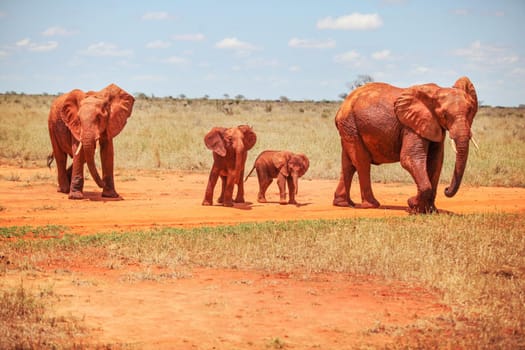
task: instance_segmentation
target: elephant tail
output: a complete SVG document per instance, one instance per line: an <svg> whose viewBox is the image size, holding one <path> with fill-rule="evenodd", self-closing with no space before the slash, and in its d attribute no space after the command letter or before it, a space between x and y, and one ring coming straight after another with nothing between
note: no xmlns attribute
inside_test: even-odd
<svg viewBox="0 0 525 350"><path fill-rule="evenodd" d="M54 157L53 152L51 152L47 157L47 164L48 168L51 168L51 164L53 163Z"/></svg>
<svg viewBox="0 0 525 350"><path fill-rule="evenodd" d="M249 177L252 173L255 168L255 163L254 165L248 174L245 178L244 182L246 182Z"/></svg>

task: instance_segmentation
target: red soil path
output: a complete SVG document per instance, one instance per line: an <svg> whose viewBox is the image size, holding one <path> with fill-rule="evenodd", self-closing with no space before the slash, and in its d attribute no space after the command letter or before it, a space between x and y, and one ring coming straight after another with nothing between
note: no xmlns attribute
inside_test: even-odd
<svg viewBox="0 0 525 350"><path fill-rule="evenodd" d="M94 261L76 261L64 258L59 261L43 266L41 272L24 277L24 286L38 288L52 285L54 294L61 297L55 308L56 313L80 317L92 332L91 343L98 344L134 344L137 348L216 349L314 348L329 349L362 346L380 347L393 341L397 329L445 314L449 311L439 303L439 296L416 286L372 277L341 274L288 275L236 270L194 269L182 277L158 281L129 280L137 266L125 266L116 270L102 267ZM78 234L130 230L160 226L188 227L202 225L219 225L272 220L287 220L333 218L406 216L406 199L415 192L415 185L373 184L376 196L383 205L380 209L367 210L333 207L331 203L336 180L303 180L299 182L298 206L278 205L277 185L272 184L267 195L270 204L256 203L257 179L253 176L246 184L246 203L232 208L201 206L207 179L207 175L175 172L126 171L116 177L116 186L124 200L104 200L91 180L86 181L85 200L73 201L56 191L54 171L46 169L23 169L4 167L0 170L0 226L32 225L65 225ZM436 204L442 211L459 214L479 212L508 212L525 213L525 188L473 188L463 186L454 199L445 198L441 188ZM20 284L20 274L8 271L4 279L5 283ZM356 203L360 197L356 183L352 195Z"/></svg>

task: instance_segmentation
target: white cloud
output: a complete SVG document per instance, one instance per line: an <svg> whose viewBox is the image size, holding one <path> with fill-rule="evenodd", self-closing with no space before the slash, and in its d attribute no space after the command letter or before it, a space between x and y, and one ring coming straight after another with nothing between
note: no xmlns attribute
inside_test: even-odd
<svg viewBox="0 0 525 350"><path fill-rule="evenodd" d="M382 26L383 22L381 18L378 14L362 14L357 12L349 15L342 16L337 18L327 17L320 19L317 23L317 29L331 29L354 30L365 30L376 29Z"/></svg>
<svg viewBox="0 0 525 350"><path fill-rule="evenodd" d="M384 50L375 52L372 54L372 58L376 60L385 60L389 58L390 58L391 53L390 50L386 49Z"/></svg>
<svg viewBox="0 0 525 350"><path fill-rule="evenodd" d="M121 49L115 45L110 43L103 42L99 42L88 46L89 47L82 52L82 54L89 56L101 57L105 56L118 57L130 56L133 52L131 50Z"/></svg>
<svg viewBox="0 0 525 350"><path fill-rule="evenodd" d="M205 36L203 34L199 33L195 33L193 34L184 34L174 35L173 38L174 40L183 41L201 41L205 40Z"/></svg>
<svg viewBox="0 0 525 350"><path fill-rule="evenodd" d="M188 60L186 58L178 56L170 56L170 57L164 60L163 61L163 62L171 64L184 64L188 63Z"/></svg>
<svg viewBox="0 0 525 350"><path fill-rule="evenodd" d="M299 72L301 71L301 67L297 65L293 65L289 67L289 71L292 72Z"/></svg>
<svg viewBox="0 0 525 350"><path fill-rule="evenodd" d="M454 50L454 55L462 57L473 63L488 65L506 65L515 63L519 61L519 56L515 54L506 48L482 44L480 40L476 40L467 47Z"/></svg>
<svg viewBox="0 0 525 350"><path fill-rule="evenodd" d="M230 37L232 38L225 38L215 44L215 47L221 49L230 49L240 51L249 51L258 50L259 48L254 45L247 42L240 41L240 40L235 37Z"/></svg>
<svg viewBox="0 0 525 350"><path fill-rule="evenodd" d="M430 68L423 66L416 66L412 71L412 73L417 74L424 74L430 72L431 70Z"/></svg>
<svg viewBox="0 0 525 350"><path fill-rule="evenodd" d="M32 42L29 38L25 38L16 42L16 47L24 48L30 51L37 52L44 52L51 51L57 48L58 46L58 42L54 41L49 41L45 43L36 43Z"/></svg>
<svg viewBox="0 0 525 350"><path fill-rule="evenodd" d="M62 27L56 26L48 28L46 30L42 32L42 35L45 36L70 36L75 34L75 32L73 31L68 30Z"/></svg>
<svg viewBox="0 0 525 350"><path fill-rule="evenodd" d="M155 40L146 44L146 48L157 49L162 49L167 48L171 46L171 43L166 41L159 40Z"/></svg>
<svg viewBox="0 0 525 350"><path fill-rule="evenodd" d="M142 20L147 21L160 21L169 19L172 17L166 12L146 12L141 18Z"/></svg>
<svg viewBox="0 0 525 350"><path fill-rule="evenodd" d="M293 38L289 40L288 45L289 47L298 48L311 48L318 49L333 48L337 45L336 44L335 40L330 39L326 40L315 40L305 39Z"/></svg>
<svg viewBox="0 0 525 350"><path fill-rule="evenodd" d="M337 55L333 58L336 63L357 63L361 56L358 52L357 52L353 50Z"/></svg>
<svg viewBox="0 0 525 350"><path fill-rule="evenodd" d="M30 40L29 38L25 38L23 39L22 39L17 42L16 41L16 46L20 47L24 47L29 46L31 41Z"/></svg>

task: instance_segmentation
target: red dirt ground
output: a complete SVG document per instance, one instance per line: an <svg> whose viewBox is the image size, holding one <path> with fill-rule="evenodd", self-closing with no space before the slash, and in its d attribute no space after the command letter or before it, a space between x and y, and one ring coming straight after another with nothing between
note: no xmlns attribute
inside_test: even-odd
<svg viewBox="0 0 525 350"><path fill-rule="evenodd" d="M341 274L290 275L238 270L195 269L180 278L157 281L131 281L125 276L134 270L133 266L112 270L87 261L71 261L66 259L54 265L42 266L42 272L24 278L24 286L39 287L52 285L54 293L61 301L54 307L58 313L79 317L91 329L94 344L130 344L139 348L213 349L306 348L353 348L357 346L381 346L393 341L396 328L435 319L449 311L439 303L439 296L416 286L372 277ZM270 204L256 203L257 179L253 176L246 184L247 203L230 208L201 206L208 175L176 172L125 171L116 176L116 186L123 199L119 201L101 199L100 191L90 180L86 180L86 200L76 201L68 200L66 195L56 192L55 173L45 168L29 169L1 167L0 175L0 226L32 225L65 225L78 234L130 230L160 226L187 227L205 225L220 225L271 220L287 220L333 218L406 216L406 199L415 192L415 185L373 184L376 196L383 205L380 209L366 210L333 207L331 203L336 180L303 180L299 182L298 206L278 205L277 185L272 184L267 195ZM458 214L478 212L510 212L525 213L525 188L471 188L463 186L454 199L444 198L441 187L436 204L442 211ZM7 272L5 282L19 284L21 276ZM357 182L353 187L352 197L358 203L359 195Z"/></svg>

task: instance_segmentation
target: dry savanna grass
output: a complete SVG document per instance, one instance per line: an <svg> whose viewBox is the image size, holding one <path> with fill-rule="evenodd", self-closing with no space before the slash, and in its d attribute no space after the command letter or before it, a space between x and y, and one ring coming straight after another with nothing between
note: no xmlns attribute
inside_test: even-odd
<svg viewBox="0 0 525 350"><path fill-rule="evenodd" d="M340 101L267 101L148 98L137 98L132 116L122 133L115 140L115 163L117 168L132 169L174 169L207 172L212 164L211 152L204 146L203 137L213 126L233 126L241 124L253 125L258 137L256 145L249 153L247 167L251 167L257 155L265 149L289 150L306 154L310 160L310 168L305 178L338 178L340 169L340 140L334 124L334 117ZM472 146L463 183L468 185L525 186L525 110L518 108L500 108L482 107L473 124L473 132L480 146L480 151ZM0 95L0 158L4 161L22 166L43 165L51 149L47 128L47 117L53 96ZM378 182L413 182L410 175L396 163L372 167L372 180ZM447 141L445 161L441 178L441 182L449 182L453 171L455 156Z"/></svg>

